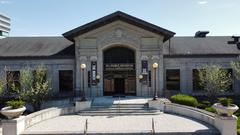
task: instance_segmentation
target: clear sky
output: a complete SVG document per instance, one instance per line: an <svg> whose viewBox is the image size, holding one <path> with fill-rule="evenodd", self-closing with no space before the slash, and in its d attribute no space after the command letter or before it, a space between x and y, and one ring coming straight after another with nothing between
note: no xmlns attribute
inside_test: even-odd
<svg viewBox="0 0 240 135"><path fill-rule="evenodd" d="M201 30L209 30L210 34L209 35L224 36L240 35L240 0L0 0L0 12L6 14L12 18L11 26L11 31L10 36L57 36L62 34L67 31L104 16L117 11L121 11L152 23L159 26L175 32L177 36L193 36L196 31Z"/></svg>

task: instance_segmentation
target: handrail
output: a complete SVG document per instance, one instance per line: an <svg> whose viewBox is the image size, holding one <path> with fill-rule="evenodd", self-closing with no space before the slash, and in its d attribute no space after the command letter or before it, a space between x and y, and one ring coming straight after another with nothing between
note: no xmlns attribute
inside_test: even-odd
<svg viewBox="0 0 240 135"><path fill-rule="evenodd" d="M152 135L155 135L155 125L153 117L152 120Z"/></svg>
<svg viewBox="0 0 240 135"><path fill-rule="evenodd" d="M118 113L120 113L120 95L118 98Z"/></svg>
<svg viewBox="0 0 240 135"><path fill-rule="evenodd" d="M88 125L88 119L86 119L84 127L84 135L87 135Z"/></svg>

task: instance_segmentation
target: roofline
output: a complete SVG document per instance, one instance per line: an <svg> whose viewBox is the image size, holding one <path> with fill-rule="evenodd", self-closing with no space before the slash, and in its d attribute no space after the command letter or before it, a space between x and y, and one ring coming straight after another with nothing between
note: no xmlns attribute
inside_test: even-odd
<svg viewBox="0 0 240 135"><path fill-rule="evenodd" d="M50 59L48 60L53 59L75 59L75 56L67 56L61 55L63 56L0 56L0 60L7 60L5 59L10 60L22 60L22 59L26 60L30 60L43 59Z"/></svg>
<svg viewBox="0 0 240 135"><path fill-rule="evenodd" d="M219 57L217 58L222 57L226 57L224 58L229 57L236 57L240 56L240 54L164 54L163 57L166 58L204 58L215 57Z"/></svg>
<svg viewBox="0 0 240 135"><path fill-rule="evenodd" d="M120 20L128 23L139 27L152 32L155 33L159 34L164 35L164 41L166 41L175 35L176 33L173 32L158 26L135 17L127 14L123 12L119 11L118 11L103 17L94 21L93 21L81 26L67 32L63 34L63 36L71 41L75 40L73 38L79 35L81 35L95 29L100 27L111 23L117 20Z"/></svg>

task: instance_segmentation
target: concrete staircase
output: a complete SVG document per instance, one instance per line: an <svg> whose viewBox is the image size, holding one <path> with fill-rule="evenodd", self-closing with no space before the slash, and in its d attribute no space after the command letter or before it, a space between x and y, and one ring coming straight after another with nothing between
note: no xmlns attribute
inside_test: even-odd
<svg viewBox="0 0 240 135"><path fill-rule="evenodd" d="M78 113L79 115L86 116L100 116L124 115L157 115L162 113L158 110L151 108L148 107L148 105L147 100L136 100L136 102L131 102L133 101L126 99L128 98L123 98L117 97L119 98L112 98L102 99L98 100L98 99L92 101L92 105L90 109L84 110Z"/></svg>
<svg viewBox="0 0 240 135"><path fill-rule="evenodd" d="M105 106L93 105L91 108L91 109L81 111L79 114L79 115L86 116L103 116L108 115L106 116L113 115L158 115L162 113L158 110L151 108L148 107L148 104L114 104L110 106Z"/></svg>

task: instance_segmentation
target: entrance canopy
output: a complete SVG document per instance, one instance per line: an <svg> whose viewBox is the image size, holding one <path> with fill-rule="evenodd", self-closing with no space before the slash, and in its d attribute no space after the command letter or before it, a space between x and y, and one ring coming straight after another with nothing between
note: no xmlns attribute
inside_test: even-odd
<svg viewBox="0 0 240 135"><path fill-rule="evenodd" d="M96 20L92 22L86 24L82 26L78 27L63 34L63 36L71 41L74 41L74 37L81 35L90 31L98 28L111 23L115 21L119 20L141 28L154 33L161 35L165 38L164 39L163 41L166 41L175 35L175 33L166 29L160 27L140 19L119 11L116 12L111 14Z"/></svg>

